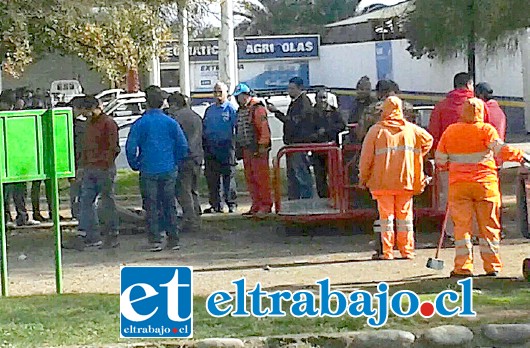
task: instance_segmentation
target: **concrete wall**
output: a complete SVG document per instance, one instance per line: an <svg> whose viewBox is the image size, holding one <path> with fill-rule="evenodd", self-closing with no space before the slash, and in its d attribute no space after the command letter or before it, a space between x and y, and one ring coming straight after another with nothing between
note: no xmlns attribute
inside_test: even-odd
<svg viewBox="0 0 530 348"><path fill-rule="evenodd" d="M373 81L377 81L377 72L375 62L375 45L372 41L365 43L330 45L325 45L320 47L320 59L309 62L310 81L312 85L325 85L329 87L348 88L354 88L360 77L367 75Z"/></svg>
<svg viewBox="0 0 530 348"><path fill-rule="evenodd" d="M62 56L58 54L50 54L27 67L25 73L18 79L14 79L3 72L1 89L13 89L21 87L27 87L33 90L40 88L44 90L50 89L52 80L75 79L80 81L84 89L84 92L91 94L109 88L109 83L105 81L104 76L97 72L92 70L84 61L77 57L73 56Z"/></svg>
<svg viewBox="0 0 530 348"><path fill-rule="evenodd" d="M310 62L310 79L312 85L324 85L337 88L354 88L359 78L366 74L375 84L377 80L377 70L375 54L375 42L329 45L321 45L320 60ZM451 89L453 76L460 71L467 71L467 64L464 56L444 61L426 58L418 59L413 58L406 49L408 45L407 40L392 40L392 64L394 79L403 91L408 91L434 93L445 93ZM493 87L496 95L501 96L523 98L523 80L521 50L510 51L502 49L494 54L479 52L477 56L477 81L488 81Z"/></svg>

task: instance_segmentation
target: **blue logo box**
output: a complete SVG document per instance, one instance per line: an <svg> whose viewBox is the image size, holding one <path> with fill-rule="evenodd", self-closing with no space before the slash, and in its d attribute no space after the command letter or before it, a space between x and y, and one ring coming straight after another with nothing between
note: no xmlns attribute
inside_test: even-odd
<svg viewBox="0 0 530 348"><path fill-rule="evenodd" d="M193 338L193 271L191 267L156 266L122 266L121 271L120 312L120 338Z"/></svg>

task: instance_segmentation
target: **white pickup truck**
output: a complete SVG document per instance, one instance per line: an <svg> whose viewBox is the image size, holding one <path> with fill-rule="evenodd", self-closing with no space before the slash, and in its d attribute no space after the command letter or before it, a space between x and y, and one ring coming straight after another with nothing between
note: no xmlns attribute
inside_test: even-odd
<svg viewBox="0 0 530 348"><path fill-rule="evenodd" d="M60 102L67 103L75 97L78 96L84 96L82 87L79 81L75 80L56 80L51 83L50 93L51 101L53 106Z"/></svg>

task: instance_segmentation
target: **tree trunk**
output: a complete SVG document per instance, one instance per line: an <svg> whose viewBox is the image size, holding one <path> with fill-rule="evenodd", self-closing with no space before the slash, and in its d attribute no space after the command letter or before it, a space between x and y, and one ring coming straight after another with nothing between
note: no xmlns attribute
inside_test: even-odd
<svg viewBox="0 0 530 348"><path fill-rule="evenodd" d="M139 91L140 84L139 81L138 69L136 68L129 68L127 72L126 80L127 90L128 93L135 93Z"/></svg>
<svg viewBox="0 0 530 348"><path fill-rule="evenodd" d="M468 45L468 72L472 77L474 82L476 82L476 59L475 46L475 42L473 38L470 38Z"/></svg>
<svg viewBox="0 0 530 348"><path fill-rule="evenodd" d="M475 29L475 0L470 0L471 2L469 6L469 10L470 14L469 18L471 19L470 26L470 30L468 40L467 60L468 62L468 72L472 77L474 82L476 82L476 52Z"/></svg>

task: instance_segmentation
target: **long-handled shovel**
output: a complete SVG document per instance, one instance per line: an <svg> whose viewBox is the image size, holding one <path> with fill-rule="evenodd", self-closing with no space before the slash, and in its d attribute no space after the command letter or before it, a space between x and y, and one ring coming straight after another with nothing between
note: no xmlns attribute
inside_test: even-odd
<svg viewBox="0 0 530 348"><path fill-rule="evenodd" d="M444 268L444 261L439 259L438 260L440 250L442 246L444 239L446 231L446 227L449 216L449 212L448 207L447 205L446 208L444 219L442 226L442 229L436 253L435 258L430 258L427 262L426 267L431 269L438 270L443 270Z"/></svg>

